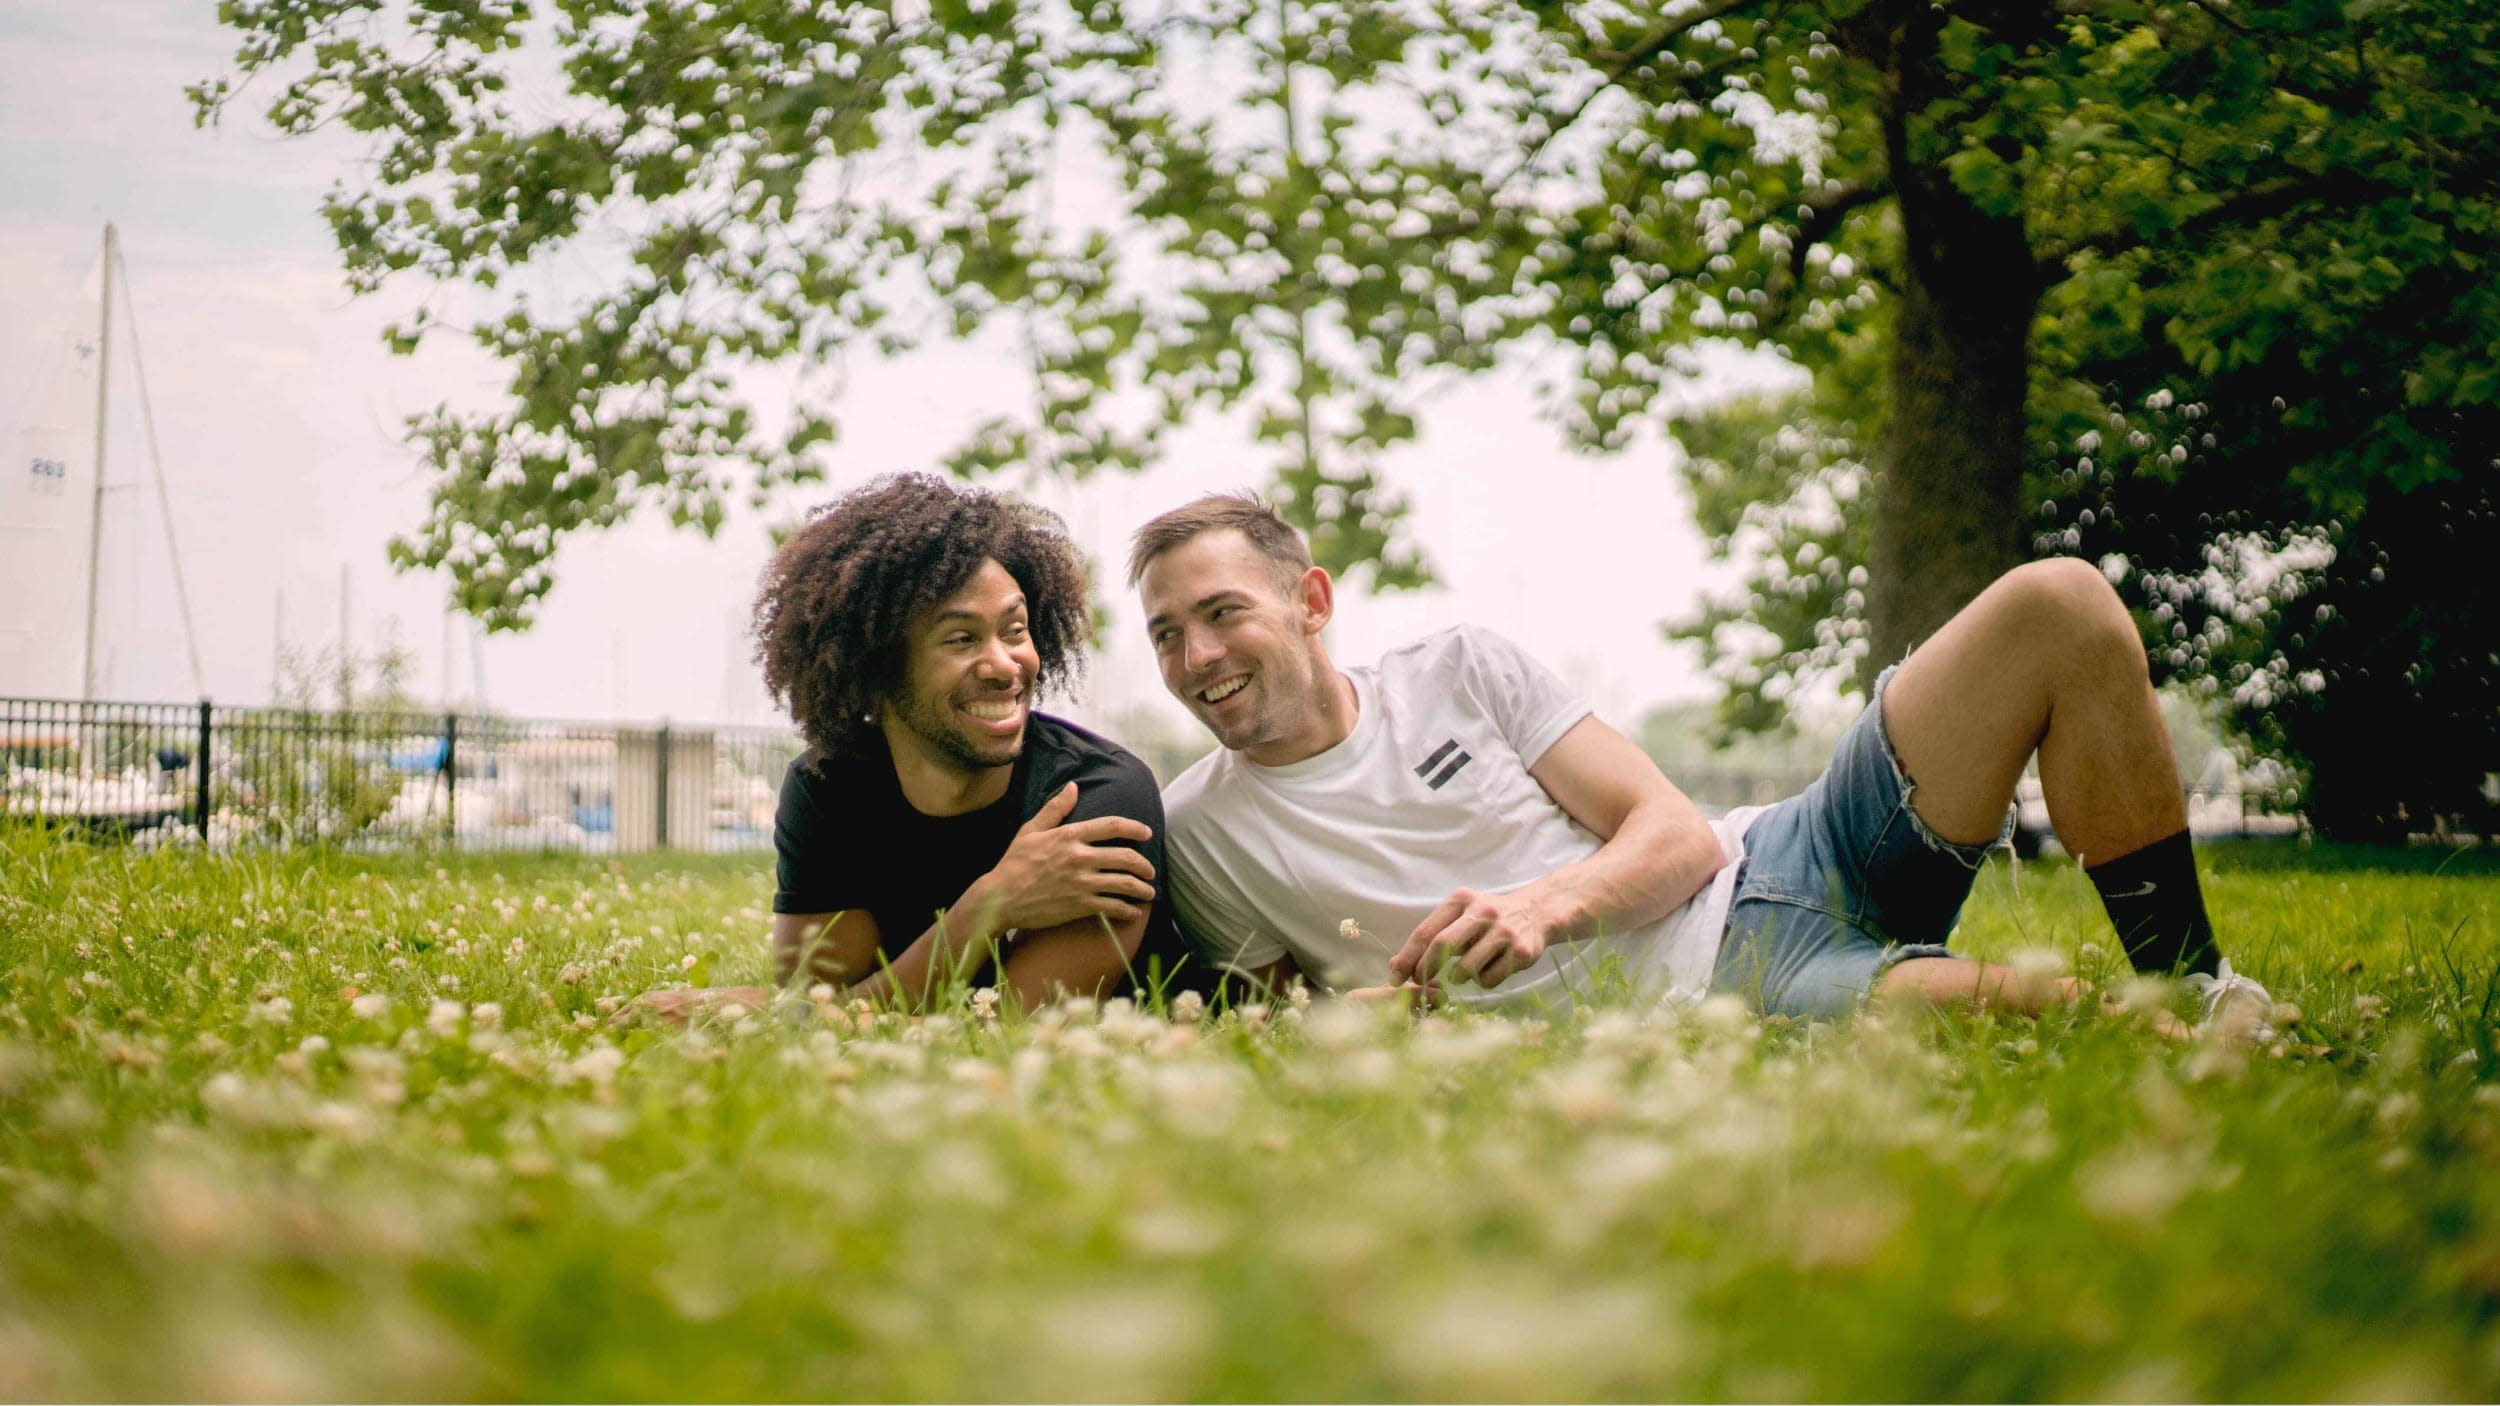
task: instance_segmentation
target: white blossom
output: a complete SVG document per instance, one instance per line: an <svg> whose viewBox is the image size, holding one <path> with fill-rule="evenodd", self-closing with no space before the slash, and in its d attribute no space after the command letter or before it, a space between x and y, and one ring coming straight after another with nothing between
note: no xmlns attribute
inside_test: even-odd
<svg viewBox="0 0 2500 1406"><path fill-rule="evenodd" d="M432 1002L425 1024L428 1031L439 1039L451 1039L458 1036L466 1013L463 1005L457 1001L438 999Z"/></svg>

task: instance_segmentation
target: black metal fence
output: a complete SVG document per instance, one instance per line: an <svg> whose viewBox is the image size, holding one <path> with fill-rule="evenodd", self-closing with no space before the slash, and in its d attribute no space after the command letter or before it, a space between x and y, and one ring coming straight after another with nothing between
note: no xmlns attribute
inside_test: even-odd
<svg viewBox="0 0 2500 1406"><path fill-rule="evenodd" d="M477 714L0 699L0 819L33 819L145 843L312 843L378 848L430 842L464 849L737 850L769 847L780 777L804 744L783 728L573 723ZM1669 773L1707 811L1772 802L1803 789L1815 774L1798 770L1682 767ZM2257 792L2189 785L2190 826L2199 835L2294 834L2300 822ZM2026 835L2047 834L2047 815L2034 782L2026 781L2017 801Z"/></svg>
<svg viewBox="0 0 2500 1406"><path fill-rule="evenodd" d="M0 699L0 818L31 819L150 844L310 843L378 848L430 842L464 849L541 848L620 852L654 849L731 850L769 847L779 780L804 744L781 728L571 723L472 714Z"/></svg>

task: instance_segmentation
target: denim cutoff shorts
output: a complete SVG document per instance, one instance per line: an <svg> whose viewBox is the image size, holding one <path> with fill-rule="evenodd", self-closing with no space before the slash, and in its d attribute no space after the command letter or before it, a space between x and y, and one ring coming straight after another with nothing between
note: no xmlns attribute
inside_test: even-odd
<svg viewBox="0 0 2500 1406"><path fill-rule="evenodd" d="M1860 1005L1884 970L1907 958L1952 956L1945 944L1988 851L2009 841L2015 816L2011 806L1996 845L1959 845L1937 836L1910 806L1916 787L1894 754L1882 718L1883 695L1897 664L1877 677L1874 697L1841 740L1826 771L1803 792L1772 807L1751 824L1711 987L1742 994L1763 1013L1804 1019L1840 1017Z"/></svg>

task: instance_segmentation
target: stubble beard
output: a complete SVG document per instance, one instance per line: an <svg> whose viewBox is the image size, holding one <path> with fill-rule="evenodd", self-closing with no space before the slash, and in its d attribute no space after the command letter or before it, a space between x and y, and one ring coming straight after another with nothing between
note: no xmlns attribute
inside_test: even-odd
<svg viewBox="0 0 2500 1406"><path fill-rule="evenodd" d="M951 700L932 704L919 698L906 699L897 711L905 728L948 762L969 774L1013 765L1020 759L1030 727L1030 711L1026 712L1026 727L1006 746L1003 754L984 752L953 723Z"/></svg>
<svg viewBox="0 0 2500 1406"><path fill-rule="evenodd" d="M1220 730L1209 719L1202 719L1221 746L1230 751L1242 751L1277 741L1290 731L1288 724L1296 709L1296 700L1308 696L1308 676L1295 677L1271 665L1260 670L1251 686L1260 691L1251 713L1239 722L1231 732ZM1279 685L1284 685L1287 692L1280 692Z"/></svg>

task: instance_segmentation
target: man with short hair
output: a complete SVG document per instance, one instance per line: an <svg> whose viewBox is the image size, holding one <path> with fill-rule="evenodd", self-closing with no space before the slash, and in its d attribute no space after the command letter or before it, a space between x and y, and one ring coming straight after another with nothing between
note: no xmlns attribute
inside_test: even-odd
<svg viewBox="0 0 2500 1406"><path fill-rule="evenodd" d="M777 980L830 983L845 995L922 1007L958 982L999 988L1027 1008L1061 994L1097 995L1174 975L1184 956L1160 882L1163 816L1152 773L1121 747L1032 707L1039 694L1080 668L1091 619L1082 564L1058 519L1040 509L924 474L882 477L820 510L780 548L764 575L754 614L757 655L773 698L786 704L811 747L788 767L777 811L773 951ZM732 1000L760 1004L769 991L662 992L647 1004L676 1016Z"/></svg>
<svg viewBox="0 0 2500 1406"><path fill-rule="evenodd" d="M1741 991L1768 1014L1831 1018L1880 993L2038 1009L2079 996L2080 983L2038 981L1951 953L1944 944L1988 849L2003 839L2016 780L2036 753L2054 827L2095 883L2137 969L2186 977L2240 1028L2259 1034L2272 1002L2221 962L2201 900L2176 768L2132 621L2100 573L2074 560L2032 563L2001 578L1900 665L1887 670L1823 776L1797 797L1708 820L1631 741L1595 717L1550 672L1493 632L1459 626L1392 651L1375 666L1338 669L1322 638L1335 609L1333 584L1292 528L1252 497L1215 495L1160 516L1136 533L1130 564L1166 688L1223 744L1170 787L1168 865L1183 929L1234 973L1272 985L1300 974L1327 988L1368 994L1472 981L1448 999L1569 1004L1613 976L1648 998L1692 998L1712 989Z"/></svg>

